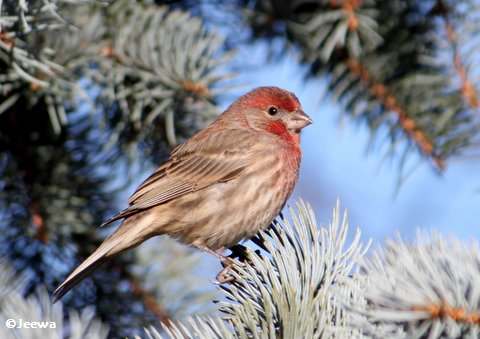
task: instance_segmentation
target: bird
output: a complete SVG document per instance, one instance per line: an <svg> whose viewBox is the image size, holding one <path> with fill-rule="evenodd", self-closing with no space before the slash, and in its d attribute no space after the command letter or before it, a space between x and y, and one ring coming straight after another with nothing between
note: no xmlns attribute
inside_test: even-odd
<svg viewBox="0 0 480 339"><path fill-rule="evenodd" d="M143 182L129 198L128 207L106 221L101 226L106 225L118 220L123 220L119 227L59 285L51 297L54 303L101 264L122 252L137 246L153 236L167 235L185 244L192 246L216 256L223 262L226 258L222 253L226 249L255 236L260 231L266 229L281 211L292 192L298 179L301 157L300 136L302 129L311 124L312 120L303 110L299 100L294 93L278 87L268 86L253 89L236 100L209 125L172 150L168 159Z"/></svg>

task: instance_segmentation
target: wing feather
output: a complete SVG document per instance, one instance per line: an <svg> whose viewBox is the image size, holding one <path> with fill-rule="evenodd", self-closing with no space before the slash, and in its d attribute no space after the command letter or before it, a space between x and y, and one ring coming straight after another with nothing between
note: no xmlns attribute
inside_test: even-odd
<svg viewBox="0 0 480 339"><path fill-rule="evenodd" d="M231 180L242 174L247 166L249 153L247 145L255 139L242 134L239 142L235 145L235 149L230 149L220 152L219 143L208 139L195 150L189 145L177 148L166 163L161 166L139 186L129 199L129 207L105 222L106 224L160 204L162 204L188 193L200 190L217 183ZM230 131L234 133L238 131Z"/></svg>

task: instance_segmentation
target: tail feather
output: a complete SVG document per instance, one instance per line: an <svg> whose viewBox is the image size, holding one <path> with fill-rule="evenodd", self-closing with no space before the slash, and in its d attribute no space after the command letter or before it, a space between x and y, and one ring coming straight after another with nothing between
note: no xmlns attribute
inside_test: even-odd
<svg viewBox="0 0 480 339"><path fill-rule="evenodd" d="M76 285L93 271L101 264L106 261L107 257L111 257L113 255L108 255L110 251L114 250L116 243L114 242L110 243L108 238L101 246L84 261L79 265L53 293L52 298L54 303L57 301L72 288ZM114 251L118 253L120 251Z"/></svg>
<svg viewBox="0 0 480 339"><path fill-rule="evenodd" d="M85 262L74 270L62 284L56 288L52 295L52 302L55 303L60 299L72 288L76 285L105 261L105 257L101 257L89 262Z"/></svg>
<svg viewBox="0 0 480 339"><path fill-rule="evenodd" d="M53 293L52 298L54 303L60 299L65 294L99 266L104 262L117 254L137 245L153 235L149 230L146 218L142 220L135 220L135 223L131 222L134 220L127 220L109 237L83 262L79 265Z"/></svg>
<svg viewBox="0 0 480 339"><path fill-rule="evenodd" d="M112 223L115 221L126 218L139 212L139 210L137 209L128 208L123 210L117 214L111 217L102 223L99 227L103 227Z"/></svg>

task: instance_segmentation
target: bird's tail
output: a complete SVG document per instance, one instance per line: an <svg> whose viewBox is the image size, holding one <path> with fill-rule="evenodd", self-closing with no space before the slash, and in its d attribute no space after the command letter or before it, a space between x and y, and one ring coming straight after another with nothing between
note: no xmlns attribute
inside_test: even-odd
<svg viewBox="0 0 480 339"><path fill-rule="evenodd" d="M73 287L77 284L104 262L116 255L126 250L135 246L144 241L153 235L148 233L149 229L145 222L147 218L131 218L135 219L135 223L130 219L125 220L123 224L110 236L85 260L79 265L53 293L52 298L53 302L57 301Z"/></svg>

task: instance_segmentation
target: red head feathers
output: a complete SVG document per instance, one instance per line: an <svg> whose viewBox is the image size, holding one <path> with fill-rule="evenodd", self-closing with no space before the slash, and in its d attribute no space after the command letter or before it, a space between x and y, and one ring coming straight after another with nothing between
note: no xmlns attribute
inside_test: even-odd
<svg viewBox="0 0 480 339"><path fill-rule="evenodd" d="M269 106L273 105L279 108L287 111L292 112L300 108L300 104L298 98L292 93L288 91L281 89L277 87L260 87L244 95L239 101L242 106L258 108L264 110L268 109Z"/></svg>

